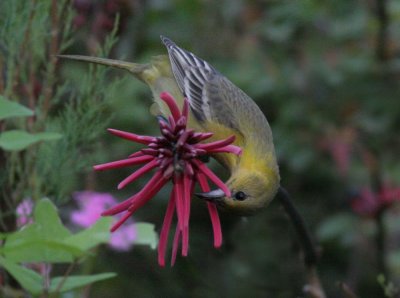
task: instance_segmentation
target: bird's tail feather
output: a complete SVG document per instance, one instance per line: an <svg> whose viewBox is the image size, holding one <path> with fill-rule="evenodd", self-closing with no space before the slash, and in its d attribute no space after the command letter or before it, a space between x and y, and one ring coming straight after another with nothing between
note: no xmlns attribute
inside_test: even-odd
<svg viewBox="0 0 400 298"><path fill-rule="evenodd" d="M128 62L117 60L87 56L79 55L57 55L57 57L62 58L92 63L104 65L122 69L127 70L137 78L142 81L144 81L143 74L145 70L149 68L149 64L141 64Z"/></svg>

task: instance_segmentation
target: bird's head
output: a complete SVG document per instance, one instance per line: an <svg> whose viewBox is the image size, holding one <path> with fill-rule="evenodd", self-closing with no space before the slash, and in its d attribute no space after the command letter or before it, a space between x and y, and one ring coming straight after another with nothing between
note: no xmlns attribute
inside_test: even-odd
<svg viewBox="0 0 400 298"><path fill-rule="evenodd" d="M239 169L233 173L229 180L226 183L231 192L231 196L227 197L221 189L217 189L209 192L195 194L200 198L215 203L219 209L245 216L253 214L267 205L274 197L277 192L279 185L279 175L277 171L273 170L259 172L261 171L252 171L243 169Z"/></svg>

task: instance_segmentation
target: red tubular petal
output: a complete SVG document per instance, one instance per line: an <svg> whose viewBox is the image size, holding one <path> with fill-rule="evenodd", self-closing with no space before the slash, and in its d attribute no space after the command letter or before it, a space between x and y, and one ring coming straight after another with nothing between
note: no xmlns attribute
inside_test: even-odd
<svg viewBox="0 0 400 298"><path fill-rule="evenodd" d="M152 161L136 171L123 180L118 186L118 189L121 189L127 185L151 170L157 166L157 162L156 160L152 160Z"/></svg>
<svg viewBox="0 0 400 298"><path fill-rule="evenodd" d="M176 124L174 118L171 116L168 117L168 118L170 130L172 131L176 130L175 129Z"/></svg>
<svg viewBox="0 0 400 298"><path fill-rule="evenodd" d="M107 210L101 213L102 216L109 216L117 214L123 211L127 210L132 203L132 201L135 197L134 195L126 200Z"/></svg>
<svg viewBox="0 0 400 298"><path fill-rule="evenodd" d="M204 175L208 178L225 193L227 197L231 197L231 193L227 186L209 169L206 165L198 160L193 159L192 161Z"/></svg>
<svg viewBox="0 0 400 298"><path fill-rule="evenodd" d="M234 142L235 138L235 136L233 135L223 140L221 140L204 144L197 144L196 147L200 149L210 150L213 149L226 146Z"/></svg>
<svg viewBox="0 0 400 298"><path fill-rule="evenodd" d="M129 219L129 218L132 214L134 212L127 211L121 218L118 222L113 225L110 231L113 232L117 230L125 221Z"/></svg>
<svg viewBox="0 0 400 298"><path fill-rule="evenodd" d="M180 132L185 129L186 125L186 117L180 117L176 124L176 126L174 132L175 134Z"/></svg>
<svg viewBox="0 0 400 298"><path fill-rule="evenodd" d="M145 148L141 150L142 153L146 155L157 156L159 152L158 151L158 150L150 148Z"/></svg>
<svg viewBox="0 0 400 298"><path fill-rule="evenodd" d="M164 169L165 168L171 164L173 160L172 156L171 158L166 158L162 159L161 163L160 164L160 169Z"/></svg>
<svg viewBox="0 0 400 298"><path fill-rule="evenodd" d="M138 157L143 156L143 153L140 151L134 153L130 155L129 154L129 158Z"/></svg>
<svg viewBox="0 0 400 298"><path fill-rule="evenodd" d="M210 218L212 223L214 238L214 247L217 248L221 247L222 243L222 233L221 228L220 221L216 205L210 202L207 202L207 206L209 211Z"/></svg>
<svg viewBox="0 0 400 298"><path fill-rule="evenodd" d="M163 185L167 182L165 179L161 178L162 174L161 171L157 171L153 176L147 183L140 192L132 196L123 202L115 206L108 210L104 211L101 215L104 216L108 216L117 214L125 210L133 210L135 207L134 211L139 208L160 190Z"/></svg>
<svg viewBox="0 0 400 298"><path fill-rule="evenodd" d="M187 174L191 177L194 175L194 171L192 165L188 162L186 162L185 165L185 170Z"/></svg>
<svg viewBox="0 0 400 298"><path fill-rule="evenodd" d="M184 175L183 184L183 198L184 208L183 217L184 227L182 233L182 254L183 256L187 256L188 252L189 242L189 228L190 210L192 182L191 178L186 174Z"/></svg>
<svg viewBox="0 0 400 298"><path fill-rule="evenodd" d="M171 261L171 266L174 266L176 259L179 243L181 232L178 226L177 224L176 229L173 242L172 254Z"/></svg>
<svg viewBox="0 0 400 298"><path fill-rule="evenodd" d="M163 175L163 176L165 179L169 179L172 175L174 172L174 168L173 164L171 164L164 170Z"/></svg>
<svg viewBox="0 0 400 298"><path fill-rule="evenodd" d="M208 132L204 133L199 132L195 132L191 138L190 138L189 142L192 143L197 143L201 141L205 140L213 136L213 133Z"/></svg>
<svg viewBox="0 0 400 298"><path fill-rule="evenodd" d="M139 143L148 145L146 144L157 141L155 137L146 136L143 136L127 132L109 128L108 131L113 134L122 138L133 141Z"/></svg>
<svg viewBox="0 0 400 298"><path fill-rule="evenodd" d="M143 163L147 162L155 158L152 156L140 156L138 157L125 159L107 163L98 165L95 165L93 168L98 171L124 167Z"/></svg>
<svg viewBox="0 0 400 298"><path fill-rule="evenodd" d="M176 136L168 130L166 129L162 129L161 132L164 136L166 138L169 140L176 140Z"/></svg>
<svg viewBox="0 0 400 298"><path fill-rule="evenodd" d="M178 221L178 225L180 230L183 231L184 223L184 204L183 200L184 194L183 183L183 179L181 175L177 176L178 175L175 175L176 179L175 178L174 185L176 202L177 215Z"/></svg>
<svg viewBox="0 0 400 298"><path fill-rule="evenodd" d="M188 102L187 98L184 98L183 106L182 111L182 116L186 118L187 119L188 119L189 113L189 100Z"/></svg>
<svg viewBox="0 0 400 298"><path fill-rule="evenodd" d="M175 100L170 94L166 92L162 92L160 95L160 98L167 104L175 121L177 121L181 115L181 114Z"/></svg>
<svg viewBox="0 0 400 298"><path fill-rule="evenodd" d="M210 153L219 153L223 152L228 153L232 153L236 155L241 155L242 151L243 150L239 147L234 145L228 145L223 147L212 149L207 150L209 154Z"/></svg>
<svg viewBox="0 0 400 298"><path fill-rule="evenodd" d="M177 142L177 146L182 147L186 142L189 137L193 132L193 130L187 130L182 133L182 134L179 138Z"/></svg>
<svg viewBox="0 0 400 298"><path fill-rule="evenodd" d="M160 235L158 247L158 262L160 266L165 266L165 257L168 240L169 232L173 217L175 209L175 201L174 190L172 190L166 213L164 219Z"/></svg>
<svg viewBox="0 0 400 298"><path fill-rule="evenodd" d="M147 201L148 201L166 184L167 180L166 180L162 177L162 173L161 171L157 171L154 175L147 183L141 191L135 195L130 206L129 206L128 210L134 212L144 205Z"/></svg>
<svg viewBox="0 0 400 298"><path fill-rule="evenodd" d="M158 151L166 156L171 157L173 156L173 154L172 150L164 148L160 148L162 149L158 149L160 150Z"/></svg>
<svg viewBox="0 0 400 298"><path fill-rule="evenodd" d="M214 239L214 246L215 248L219 248L222 244L222 234L219 216L218 213L216 206L212 203L211 202L207 202L207 206L209 211L211 221L213 229ZM206 178L203 173L198 173L197 175L197 179L203 192L208 192L211 191Z"/></svg>

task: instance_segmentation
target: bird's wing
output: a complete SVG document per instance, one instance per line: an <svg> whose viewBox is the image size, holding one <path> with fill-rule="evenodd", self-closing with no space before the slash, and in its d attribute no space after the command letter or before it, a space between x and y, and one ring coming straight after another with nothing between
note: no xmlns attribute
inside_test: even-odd
<svg viewBox="0 0 400 298"><path fill-rule="evenodd" d="M180 48L168 38L161 37L162 41L167 48L171 64L172 70L178 85L184 95L188 99L192 112L199 122L211 122L225 126L240 132L239 125L236 121L232 108L237 103L231 102L237 98L236 93L242 91L235 86L208 63L195 55L185 50Z"/></svg>

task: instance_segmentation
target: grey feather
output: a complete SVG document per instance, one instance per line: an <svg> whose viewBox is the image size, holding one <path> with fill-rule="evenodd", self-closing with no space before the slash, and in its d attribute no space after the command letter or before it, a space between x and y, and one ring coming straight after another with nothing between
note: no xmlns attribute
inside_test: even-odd
<svg viewBox="0 0 400 298"><path fill-rule="evenodd" d="M263 143L266 142L267 147L273 146L269 142L273 138L267 120L259 108L249 96L248 96L207 62L199 58L195 55L185 50L180 48L172 41L165 37L161 36L162 41L167 48L173 72L178 85L184 95L188 98L192 112L200 122L208 120L219 123L235 130L249 138L254 134L254 138Z"/></svg>

